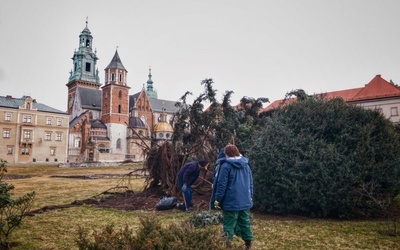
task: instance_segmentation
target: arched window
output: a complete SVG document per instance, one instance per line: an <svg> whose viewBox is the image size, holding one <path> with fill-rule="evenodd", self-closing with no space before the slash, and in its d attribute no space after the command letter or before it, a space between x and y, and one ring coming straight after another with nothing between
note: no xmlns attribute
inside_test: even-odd
<svg viewBox="0 0 400 250"><path fill-rule="evenodd" d="M113 72L111 75L111 81L115 81L115 74Z"/></svg>
<svg viewBox="0 0 400 250"><path fill-rule="evenodd" d="M121 139L119 139L121 138L117 139L116 146L117 149L121 149Z"/></svg>
<svg viewBox="0 0 400 250"><path fill-rule="evenodd" d="M118 105L118 113L121 113L121 105Z"/></svg>
<svg viewBox="0 0 400 250"><path fill-rule="evenodd" d="M119 81L122 82L122 74L119 74Z"/></svg>

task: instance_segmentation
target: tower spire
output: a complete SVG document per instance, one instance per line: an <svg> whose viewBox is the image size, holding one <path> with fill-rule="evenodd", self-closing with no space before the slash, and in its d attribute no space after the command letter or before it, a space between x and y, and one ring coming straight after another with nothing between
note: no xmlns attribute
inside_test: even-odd
<svg viewBox="0 0 400 250"><path fill-rule="evenodd" d="M151 70L151 66L149 66L149 71L147 85L146 92L148 97L153 99L157 99L157 92L154 90L153 85Z"/></svg>

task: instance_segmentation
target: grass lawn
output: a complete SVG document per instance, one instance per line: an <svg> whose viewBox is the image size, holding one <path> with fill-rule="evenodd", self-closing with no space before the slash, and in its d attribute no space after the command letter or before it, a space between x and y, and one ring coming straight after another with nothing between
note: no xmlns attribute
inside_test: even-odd
<svg viewBox="0 0 400 250"><path fill-rule="evenodd" d="M386 222L377 220L342 221L322 219L312 219L291 216L287 217L281 217L261 214L253 212L253 229L255 237L253 249L400 249L400 236L393 237L382 233L386 230ZM134 229L139 226L139 218L149 214L157 217L167 228L170 223L186 220L190 214L176 210L158 211L122 211L111 209L102 209L88 205L62 209L52 210L31 216L25 218L21 227L14 232L11 241L17 243L16 249L78 249L74 241L77 236L77 228L82 227L91 229L96 228L100 229L109 224L113 223L118 227L122 228L127 224ZM120 184L121 178L118 174L125 174L131 172L133 167L141 168L141 165L128 165L116 167L64 168L59 168L54 165L20 165L16 166L9 166L4 181L14 185L13 194L17 197L32 191L37 192L33 209L37 209L46 206L68 204L76 200L82 200L101 193ZM117 176L109 178L85 179L51 177L55 176L94 175L108 174ZM145 183L143 178L131 179L129 187L135 191L140 191ZM239 250L242 243L240 239L235 238L234 246ZM29 178L17 178L23 176Z"/></svg>

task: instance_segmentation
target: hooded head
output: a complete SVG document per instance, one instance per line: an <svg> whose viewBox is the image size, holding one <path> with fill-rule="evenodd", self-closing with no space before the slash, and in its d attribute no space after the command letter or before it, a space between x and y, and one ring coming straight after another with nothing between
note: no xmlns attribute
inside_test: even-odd
<svg viewBox="0 0 400 250"><path fill-rule="evenodd" d="M223 147L222 149L221 147L219 154L217 158L217 160L223 158L227 157L225 155L225 147Z"/></svg>
<svg viewBox="0 0 400 250"><path fill-rule="evenodd" d="M239 157L240 155L240 153L238 149L235 145L231 144L228 144L225 148L225 153L226 157Z"/></svg>

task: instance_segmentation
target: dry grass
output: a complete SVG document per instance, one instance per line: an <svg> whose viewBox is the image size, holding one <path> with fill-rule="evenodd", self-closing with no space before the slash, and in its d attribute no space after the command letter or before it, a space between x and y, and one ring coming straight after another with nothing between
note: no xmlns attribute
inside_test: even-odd
<svg viewBox="0 0 400 250"><path fill-rule="evenodd" d="M385 221L342 221L300 218L296 217L280 217L254 214L253 229L255 236L254 249L400 249L400 236L394 237L380 233L386 230ZM77 236L77 230L79 226L87 228L102 228L106 225L112 223L122 228L127 224L133 228L137 228L139 224L138 218L146 214L155 214L166 226L170 223L184 220L188 218L188 213L179 212L175 209L161 212L147 211L122 211L110 209L102 209L86 205L77 207L48 211L25 219L21 228L17 230L11 240L19 244L13 249L77 249L74 240ZM72 175L114 174L125 174L131 171L133 166L82 168L60 168L50 165L36 165L30 166L9 166L7 176L24 175L29 175L30 178L15 179L5 180L15 186L14 195L18 196L33 191L37 192L34 210L43 206L67 204L75 200L80 200L88 198L120 184L121 178L85 179L55 178L49 176ZM142 190L144 179L133 179L130 185L135 190ZM235 238L235 245L238 249L242 244L241 240Z"/></svg>

